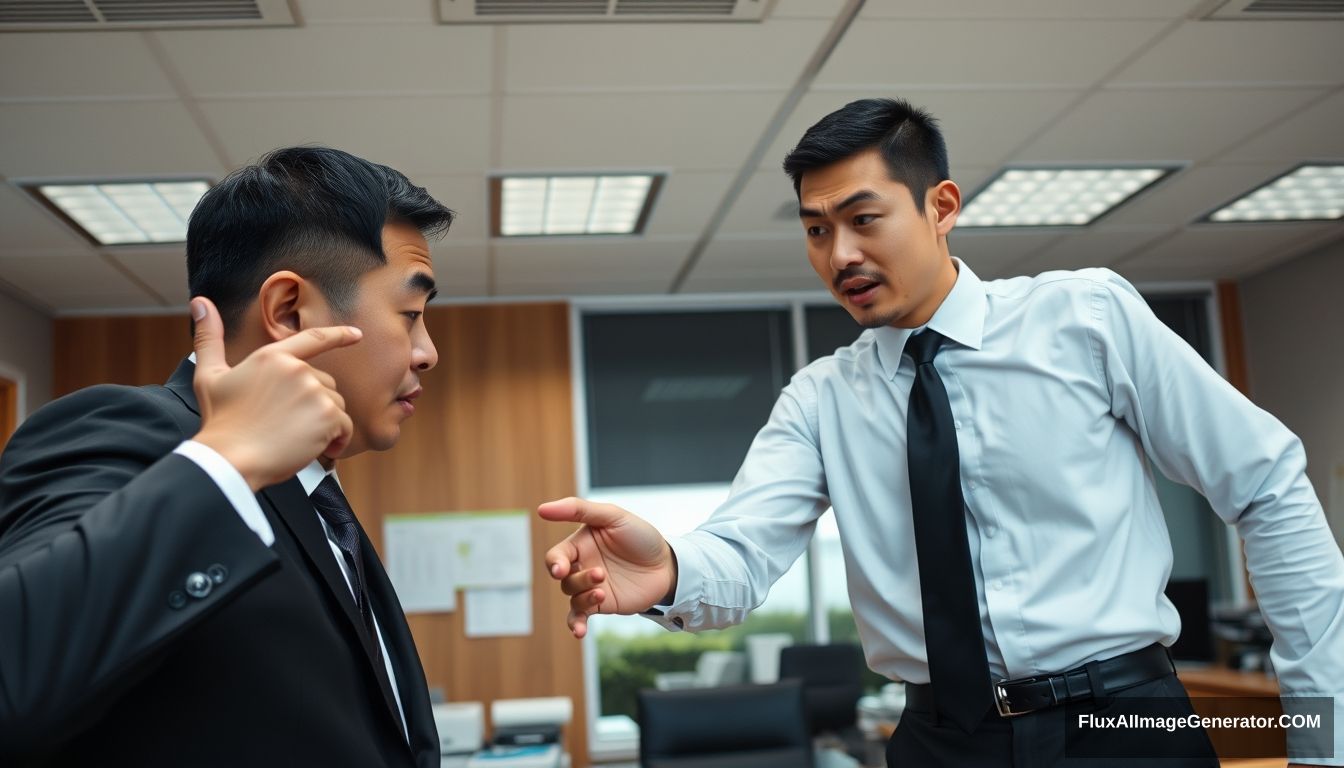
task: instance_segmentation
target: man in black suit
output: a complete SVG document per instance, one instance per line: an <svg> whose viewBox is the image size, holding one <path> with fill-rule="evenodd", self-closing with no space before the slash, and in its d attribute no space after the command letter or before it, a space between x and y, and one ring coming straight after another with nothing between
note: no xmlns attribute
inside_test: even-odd
<svg viewBox="0 0 1344 768"><path fill-rule="evenodd" d="M423 671L398 599L369 541L352 515L333 473L335 459L392 447L420 392L419 377L438 361L421 316L435 289L427 237L445 232L454 214L398 172L329 148L282 149L233 174L207 193L191 216L187 247L196 350L163 387L98 386L76 392L37 411L17 430L0 460L0 765L291 765L438 766L439 748Z"/></svg>

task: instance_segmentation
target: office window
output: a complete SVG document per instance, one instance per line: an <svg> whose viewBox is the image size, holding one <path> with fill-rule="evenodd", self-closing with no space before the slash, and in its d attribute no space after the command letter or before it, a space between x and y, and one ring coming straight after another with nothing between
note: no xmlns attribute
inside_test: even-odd
<svg viewBox="0 0 1344 768"><path fill-rule="evenodd" d="M588 314L582 319L589 454L589 484L592 488L730 482L757 431L766 420L777 396L793 372L789 313L783 309L733 311Z"/></svg>

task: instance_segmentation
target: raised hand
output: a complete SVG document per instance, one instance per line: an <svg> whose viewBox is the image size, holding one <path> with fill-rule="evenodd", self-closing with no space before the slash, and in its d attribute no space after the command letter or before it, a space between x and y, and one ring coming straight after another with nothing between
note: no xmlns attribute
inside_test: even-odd
<svg viewBox="0 0 1344 768"><path fill-rule="evenodd" d="M587 617L594 613L633 614L643 612L674 594L677 581L677 568L674 554L662 535L646 521L619 507L571 497L542 504L538 509L539 516L550 521L569 521L583 523L582 527L547 552L544 558L548 571L571 599L567 623L575 637L582 638L587 632Z"/></svg>
<svg viewBox="0 0 1344 768"><path fill-rule="evenodd" d="M222 319L212 302L199 296L192 300L196 365L193 383L202 418L202 427L193 439L214 449L238 469L253 491L286 479L321 455L336 458L344 449L352 433L352 424L331 376L306 362L322 352L356 343L362 335L358 328L343 326L308 329L258 349L233 368L226 361Z"/></svg>

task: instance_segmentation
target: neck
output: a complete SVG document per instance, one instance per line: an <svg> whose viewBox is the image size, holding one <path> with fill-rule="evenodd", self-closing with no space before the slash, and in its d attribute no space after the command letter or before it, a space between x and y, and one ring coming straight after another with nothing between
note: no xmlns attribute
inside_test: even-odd
<svg viewBox="0 0 1344 768"><path fill-rule="evenodd" d="M950 293L956 282L959 271L957 264L950 256L946 256L946 266L940 270L934 282L934 286L925 302L910 313L893 324L898 327L907 328L917 328L927 324Z"/></svg>

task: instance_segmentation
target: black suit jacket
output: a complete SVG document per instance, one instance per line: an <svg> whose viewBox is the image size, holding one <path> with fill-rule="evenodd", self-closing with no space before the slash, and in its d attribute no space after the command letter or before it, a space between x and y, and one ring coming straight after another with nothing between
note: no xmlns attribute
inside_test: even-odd
<svg viewBox="0 0 1344 768"><path fill-rule="evenodd" d="M369 593L392 659L410 738L403 736L385 672L361 628L359 614L312 506L296 477L256 494L277 539L269 548L243 522L214 482L193 462L171 451L200 428L190 362L184 362L164 387L97 386L54 401L33 414L13 436L0 460L0 765L210 765L439 766L439 746L420 660L396 595L367 537L362 537Z"/></svg>

